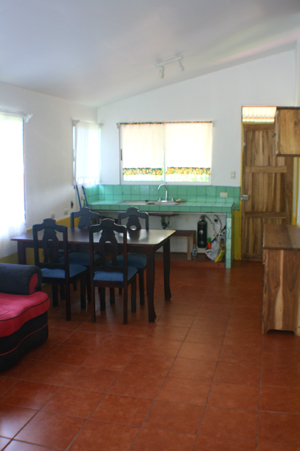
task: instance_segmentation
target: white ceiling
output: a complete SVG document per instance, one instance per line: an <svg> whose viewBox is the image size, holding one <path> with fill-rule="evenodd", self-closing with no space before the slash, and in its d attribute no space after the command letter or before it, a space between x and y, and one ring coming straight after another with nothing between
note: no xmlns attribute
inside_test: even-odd
<svg viewBox="0 0 300 451"><path fill-rule="evenodd" d="M300 0L0 0L0 81L6 83L93 106L99 106L124 98L254 59L295 48L300 30ZM175 63L165 66L165 78L160 79L155 64L183 55L184 72L179 72Z"/></svg>

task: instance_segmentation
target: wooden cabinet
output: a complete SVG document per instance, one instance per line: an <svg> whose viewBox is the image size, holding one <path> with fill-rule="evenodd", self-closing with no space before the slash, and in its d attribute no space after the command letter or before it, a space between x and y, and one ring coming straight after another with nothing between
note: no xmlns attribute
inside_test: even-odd
<svg viewBox="0 0 300 451"><path fill-rule="evenodd" d="M277 107L275 119L275 151L276 155L289 156L300 156L300 108L292 107Z"/></svg>
<svg viewBox="0 0 300 451"><path fill-rule="evenodd" d="M273 329L278 330L293 331L296 335L300 335L300 232L296 226L292 225L283 225L267 224L264 226L263 247L263 261L265 266L264 277L263 300L262 333L267 333L267 331Z"/></svg>

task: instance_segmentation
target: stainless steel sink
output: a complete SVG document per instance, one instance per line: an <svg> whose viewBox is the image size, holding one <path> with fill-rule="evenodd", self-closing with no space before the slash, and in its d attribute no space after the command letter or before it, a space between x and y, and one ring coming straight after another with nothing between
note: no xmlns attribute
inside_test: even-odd
<svg viewBox="0 0 300 451"><path fill-rule="evenodd" d="M135 201L124 201L120 202L120 204L127 205L147 205L147 202L139 200Z"/></svg>
<svg viewBox="0 0 300 451"><path fill-rule="evenodd" d="M170 206L174 206L179 205L183 203L183 201L176 201L172 200L168 201L164 200L154 201L147 201L136 200L132 201L122 201L121 204L126 205L147 205Z"/></svg>
<svg viewBox="0 0 300 451"><path fill-rule="evenodd" d="M183 202L171 201L161 200L163 201L149 201L148 200L147 205L155 205L166 206L179 205Z"/></svg>

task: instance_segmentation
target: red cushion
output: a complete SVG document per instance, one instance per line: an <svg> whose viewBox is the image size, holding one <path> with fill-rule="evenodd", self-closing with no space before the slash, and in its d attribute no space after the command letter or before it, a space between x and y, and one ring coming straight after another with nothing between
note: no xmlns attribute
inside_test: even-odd
<svg viewBox="0 0 300 451"><path fill-rule="evenodd" d="M31 294L35 292L36 290L37 285L38 281L38 274L36 273L34 274L33 274L30 280L29 285L29 294Z"/></svg>
<svg viewBox="0 0 300 451"><path fill-rule="evenodd" d="M17 331L24 323L46 312L50 306L50 300L48 294L39 291L29 295L19 295L0 293L0 337L8 336Z"/></svg>

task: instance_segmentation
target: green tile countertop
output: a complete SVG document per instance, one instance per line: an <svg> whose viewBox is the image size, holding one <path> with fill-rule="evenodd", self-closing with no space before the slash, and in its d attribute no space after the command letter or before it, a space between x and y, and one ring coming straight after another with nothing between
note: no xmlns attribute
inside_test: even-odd
<svg viewBox="0 0 300 451"><path fill-rule="evenodd" d="M140 205L137 200L135 205L126 204L124 200L99 200L96 202L89 203L89 207L93 210L102 211L126 211L131 206L136 206L140 211L155 212L168 212L191 213L203 212L210 213L231 213L234 205L234 199L230 197L226 198L204 197L199 199L183 202L179 205L145 205L142 199ZM129 198L127 202L130 202Z"/></svg>
<svg viewBox="0 0 300 451"><path fill-rule="evenodd" d="M169 212L171 214L223 213L226 214L226 244L225 267L230 269L232 254L232 211L240 209L240 187L216 186L167 185L168 198L187 200L179 205L155 205L145 204L145 200L152 201L157 201L158 197L165 195L165 190L158 191L158 185L96 185L84 188L87 199L89 208L100 212L103 211L125 211L131 206L136 206L140 210L155 213L157 216L160 212L165 216ZM123 203L127 201L135 201L134 205ZM228 197L220 197L222 193L226 193Z"/></svg>

